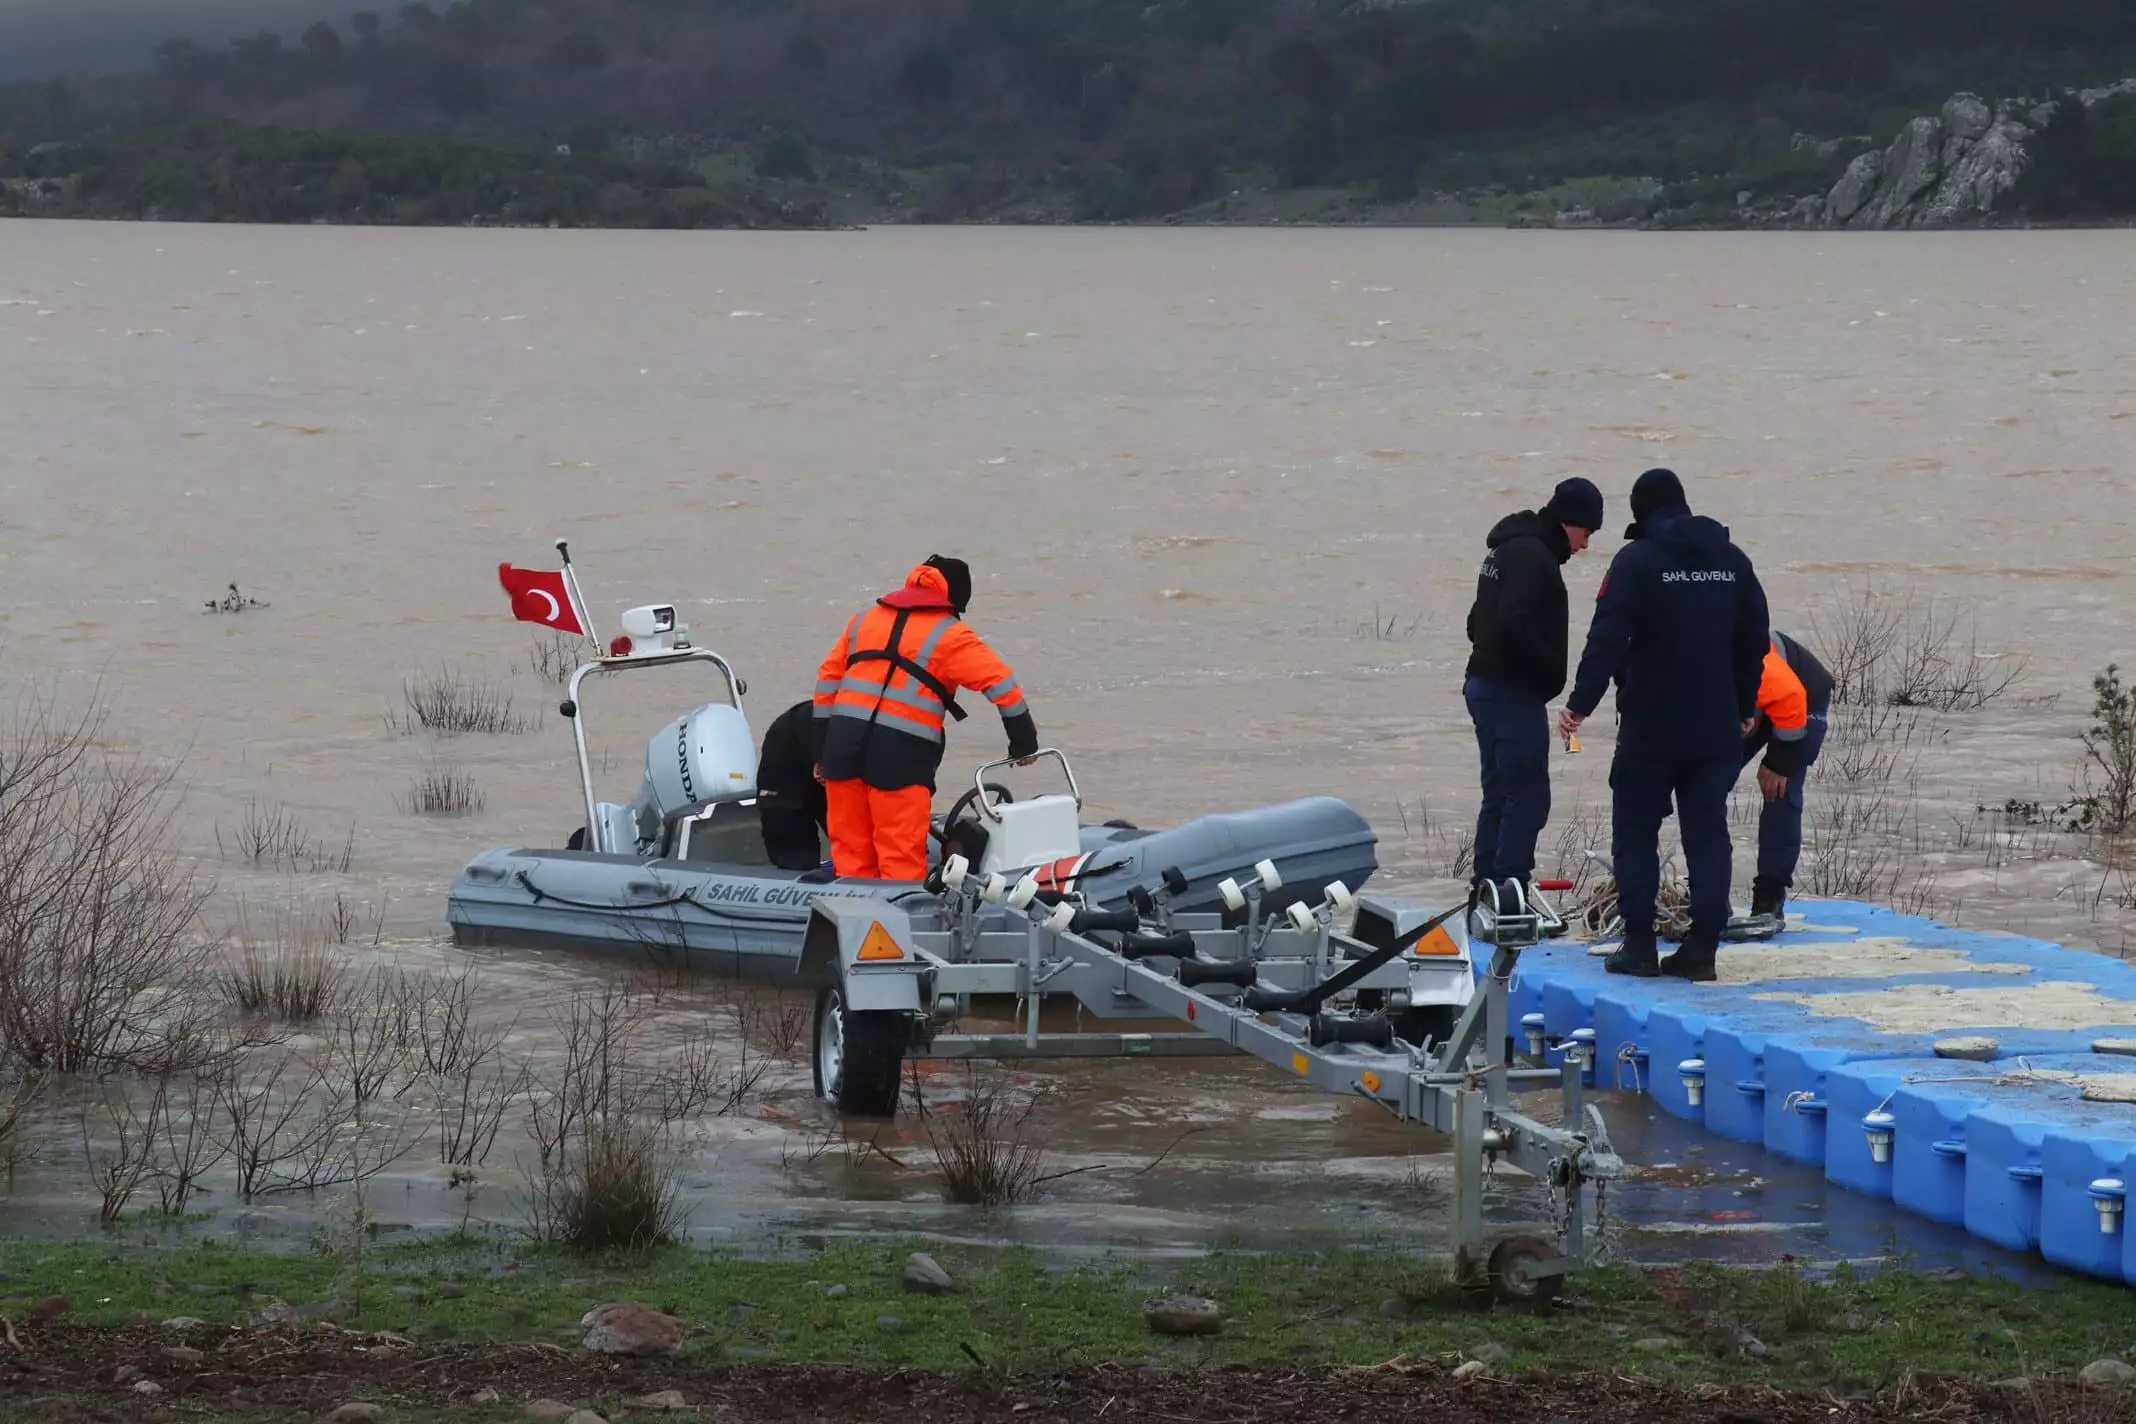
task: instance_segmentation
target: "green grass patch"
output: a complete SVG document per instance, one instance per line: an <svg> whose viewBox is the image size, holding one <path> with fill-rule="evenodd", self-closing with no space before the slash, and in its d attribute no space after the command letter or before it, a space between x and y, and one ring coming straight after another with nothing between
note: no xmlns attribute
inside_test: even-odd
<svg viewBox="0 0 2136 1424"><path fill-rule="evenodd" d="M1116 1262L1056 1271L1025 1251L876 1243L834 1243L798 1260L742 1259L690 1248L590 1257L513 1243L465 1239L305 1253L274 1253L212 1245L168 1247L135 1238L120 1243L0 1244L0 1313L21 1320L41 1298L67 1296L76 1322L119 1325L139 1311L237 1325L274 1300L344 1327L471 1343L564 1340L591 1305L626 1297L671 1313L699 1327L685 1354L703 1363L829 1363L892 1367L1050 1371L1108 1362L1179 1366L1369 1364L1405 1355L1416 1361L1492 1355L1497 1372L1628 1372L1683 1381L1883 1389L1920 1372L1963 1378L2064 1374L2136 1346L2126 1290L2074 1281L2046 1284L1897 1270L1826 1277L1697 1266L1652 1273L1615 1265L1583 1273L1555 1308L1478 1310L1450 1288L1442 1271L1415 1258L1363 1253L1317 1257L1214 1254L1157 1274L1149 1264ZM1194 1340L1159 1339L1144 1325L1143 1302L1177 1290L1214 1297L1225 1311L1221 1334ZM901 1288L904 1254L929 1248L958 1279L955 1294L922 1297Z"/></svg>

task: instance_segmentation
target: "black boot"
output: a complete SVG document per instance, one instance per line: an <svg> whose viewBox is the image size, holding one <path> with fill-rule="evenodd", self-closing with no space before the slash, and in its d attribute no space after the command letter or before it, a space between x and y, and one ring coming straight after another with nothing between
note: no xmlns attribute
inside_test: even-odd
<svg viewBox="0 0 2136 1424"><path fill-rule="evenodd" d="M1752 918L1770 916L1773 921L1784 926L1785 922L1784 906L1788 887L1785 882L1763 876L1753 879L1750 912Z"/></svg>
<svg viewBox="0 0 2136 1424"><path fill-rule="evenodd" d="M1715 959L1719 941L1719 934L1711 929L1694 925L1677 950L1660 963L1659 972L1664 975L1683 978L1695 982L1713 982L1717 977Z"/></svg>
<svg viewBox="0 0 2136 1424"><path fill-rule="evenodd" d="M1643 935L1628 931L1622 945L1604 960L1607 973L1649 978L1658 976L1661 972L1657 959L1657 947L1653 931L1650 927Z"/></svg>

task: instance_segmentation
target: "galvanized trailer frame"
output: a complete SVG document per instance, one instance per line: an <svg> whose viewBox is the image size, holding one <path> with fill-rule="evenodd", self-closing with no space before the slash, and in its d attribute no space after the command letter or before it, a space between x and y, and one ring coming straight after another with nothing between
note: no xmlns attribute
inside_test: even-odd
<svg viewBox="0 0 2136 1424"><path fill-rule="evenodd" d="M1540 919L1518 898L1495 916L1490 968L1449 1032L1430 1032L1401 1008L1416 975L1466 961L1443 928L1453 916L1386 896L1354 897L1337 887L1320 906L1260 916L1261 880L1237 887L1244 922L1227 926L1222 915L1172 915L1158 895L1124 911L1091 907L1073 893L1040 893L1030 879L1007 891L997 876L985 887L953 863L922 923L897 904L879 898L825 897L815 903L802 957L829 981L818 995L816 1053L818 1090L851 1112L894 1111L898 1066L904 1056L1017 1058L1246 1052L1331 1093L1366 1098L1401 1120L1435 1128L1454 1139L1456 1277L1467 1287L1513 1301L1549 1297L1590 1252L1589 1186L1599 1215L1608 1183L1625 1175L1598 1108L1585 1100L1592 1046L1569 1041L1557 1066L1547 1066L1532 1041L1518 1054L1508 1018L1507 990L1522 951L1540 940ZM1553 1240L1521 1234L1493 1243L1487 1237L1483 1200L1487 1171L1504 1159L1553 1194ZM1070 996L1096 1018L1175 1019L1186 1032L1132 1034L1046 1031L1039 1026L1042 1000ZM1021 1002L1022 1033L969 1034L953 1031L974 996L1012 996ZM1546 1124L1514 1108L1517 1094L1552 1089L1561 1097L1563 1126ZM1340 914L1355 910L1351 931L1335 928Z"/></svg>

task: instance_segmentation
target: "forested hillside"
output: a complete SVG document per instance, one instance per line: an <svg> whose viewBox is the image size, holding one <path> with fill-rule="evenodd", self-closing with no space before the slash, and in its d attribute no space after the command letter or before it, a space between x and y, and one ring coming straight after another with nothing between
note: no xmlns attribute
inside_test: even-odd
<svg viewBox="0 0 2136 1424"><path fill-rule="evenodd" d="M21 85L0 94L0 135L15 153L44 142L215 117L305 129L362 130L727 164L735 175L841 191L918 216L967 217L1040 202L1039 215L1103 219L1181 212L1235 189L1343 188L1382 204L1496 184L1522 192L1583 178L1650 178L1662 183L1776 173L1828 186L1846 157L1798 139L1890 134L1958 89L2004 98L2111 82L2136 71L2136 4L2097 0L2018 6L1976 0L913 0L466 0L415 4L211 49L174 36L143 57L143 74Z"/></svg>

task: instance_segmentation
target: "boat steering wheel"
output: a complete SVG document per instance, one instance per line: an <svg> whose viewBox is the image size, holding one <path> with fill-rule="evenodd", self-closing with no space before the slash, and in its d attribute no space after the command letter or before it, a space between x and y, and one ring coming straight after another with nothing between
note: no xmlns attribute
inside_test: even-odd
<svg viewBox="0 0 2136 1424"><path fill-rule="evenodd" d="M931 827L931 833L937 841L947 847L948 833L961 818L976 822L980 819L976 804L982 788L976 786L965 791L954 803L938 827ZM1013 803L1014 797L1008 789L996 783L985 783L984 789L1000 803Z"/></svg>

